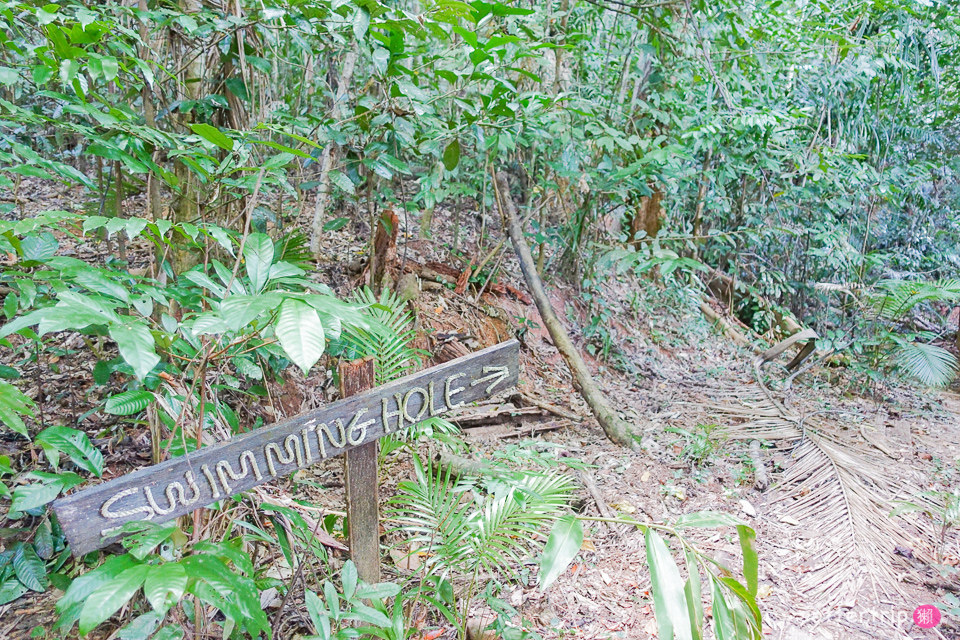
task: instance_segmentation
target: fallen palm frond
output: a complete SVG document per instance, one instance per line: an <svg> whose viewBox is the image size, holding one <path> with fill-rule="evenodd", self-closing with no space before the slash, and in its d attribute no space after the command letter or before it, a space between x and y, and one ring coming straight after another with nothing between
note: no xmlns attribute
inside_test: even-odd
<svg viewBox="0 0 960 640"><path fill-rule="evenodd" d="M908 548L921 555L926 549L917 549L917 536L902 528L902 520L891 518L892 499L916 492L907 480L896 476L888 458L844 439L839 428L821 416L800 414L790 409L762 386L725 391L714 408L721 414L739 421L722 429L730 440L793 441L793 464L782 474L773 488L776 492L773 504L781 510L779 517L793 519L803 524L805 535L798 545L797 569L802 575L796 585L811 607L834 606L853 603L865 583L882 593L899 592L898 568L891 563L897 546Z"/></svg>

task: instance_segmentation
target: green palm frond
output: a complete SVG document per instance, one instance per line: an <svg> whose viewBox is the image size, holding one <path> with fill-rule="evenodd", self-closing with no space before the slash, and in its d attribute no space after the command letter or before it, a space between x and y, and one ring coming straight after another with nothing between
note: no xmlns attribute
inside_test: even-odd
<svg viewBox="0 0 960 640"><path fill-rule="evenodd" d="M278 258L279 260L291 263L305 269L308 268L309 264L313 257L309 249L308 243L308 239L302 231L294 230L284 234L276 243Z"/></svg>
<svg viewBox="0 0 960 640"><path fill-rule="evenodd" d="M877 290L869 295L866 300L867 306L879 317L890 320L897 320L901 319L919 304L926 302L943 302L960 300L960 280L952 279L943 279L935 282L919 282L900 280L882 280L876 286Z"/></svg>
<svg viewBox="0 0 960 640"><path fill-rule="evenodd" d="M894 354L894 359L898 368L907 375L914 378L923 384L936 387L945 386L950 383L957 374L958 370L957 358L947 350L935 345L897 339L897 348Z"/></svg>
<svg viewBox="0 0 960 640"><path fill-rule="evenodd" d="M401 523L400 530L409 536L414 547L427 553L429 566L454 570L469 575L480 569L496 572L518 563L533 549L541 531L563 513L571 497L573 488L569 480L560 474L506 472L498 475L496 480L486 482L462 478L453 483L448 473L436 473L434 469L427 467L414 455L415 481L400 482L398 495L392 500L394 518ZM489 494L483 488L493 489Z"/></svg>
<svg viewBox="0 0 960 640"><path fill-rule="evenodd" d="M447 568L460 568L467 564L472 548L470 541L473 532L470 524L472 501L468 494L475 484L469 479L455 480L448 471L438 473L431 467L425 467L419 456L415 453L412 457L416 480L399 482L397 495L391 499L390 515L402 523L401 529L408 537L414 550L429 553L425 563L429 567L441 570Z"/></svg>
<svg viewBox="0 0 960 640"><path fill-rule="evenodd" d="M381 385L401 377L420 365L423 352L410 346L416 336L413 327L413 318L403 301L393 292L385 291L378 297L368 288L364 288L354 293L353 301L367 307L368 313L379 324L369 331L355 330L344 331L344 341L353 352L355 357L373 356L375 360L375 376L377 385Z"/></svg>

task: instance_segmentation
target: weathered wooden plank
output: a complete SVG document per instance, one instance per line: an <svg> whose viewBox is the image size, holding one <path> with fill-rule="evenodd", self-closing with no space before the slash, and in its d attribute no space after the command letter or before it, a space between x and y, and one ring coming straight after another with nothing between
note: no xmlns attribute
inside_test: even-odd
<svg viewBox="0 0 960 640"><path fill-rule="evenodd" d="M116 530L126 522L140 520L164 522L288 474L324 458L333 457L409 425L514 387L518 378L518 342L511 340L429 369L276 424L112 480L54 501L53 507L75 556L97 549L119 539Z"/></svg>
<svg viewBox="0 0 960 640"><path fill-rule="evenodd" d="M380 583L379 523L378 479L377 475L378 441L375 440L346 451L344 458L344 482L346 494L346 509L349 526L349 541L351 558L356 566L361 579L371 584ZM372 357L339 365L341 397L349 397L374 387L374 362Z"/></svg>

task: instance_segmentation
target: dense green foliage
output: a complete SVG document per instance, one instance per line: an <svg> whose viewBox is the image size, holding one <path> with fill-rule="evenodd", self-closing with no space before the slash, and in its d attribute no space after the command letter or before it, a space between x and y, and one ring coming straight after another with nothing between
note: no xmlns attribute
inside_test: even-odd
<svg viewBox="0 0 960 640"><path fill-rule="evenodd" d="M40 366L68 332L96 356L93 381L110 394L96 410L118 417L117 431L146 422L155 460L193 450L204 440L260 426L237 408L294 365L307 375L324 355L374 354L380 383L401 375L418 362L406 316L396 297L365 292L344 303L309 276L326 234L366 214L373 229L383 210L398 210L405 226L461 252L458 216L454 237L438 237L430 222L436 208L471 209L489 234L490 169L513 173L544 274L562 273L580 283L597 319L586 331L608 356L611 346L601 294L612 266L651 275L699 294L718 271L733 280L730 309L760 334L776 330L787 313L818 330L826 350L845 352L874 379L897 368L927 384L947 384L958 369L954 352L946 348L948 306L960 300L960 168L955 150L960 114L960 16L948 0L819 1L799 0L621 2L616 0L559 0L547 3L343 0L233 2L41 3L0 0L0 214L0 248L12 258L2 267L4 346L17 352L21 368ZM334 571L303 515L292 507L246 502L271 512L271 529L248 522L215 532L195 518L189 536L175 526L143 528L127 539L128 550L80 576L45 505L103 470L103 456L83 431L59 425L32 430L34 403L17 383L21 370L2 367L0 422L42 447L47 466L28 468L2 455L0 495L16 528L0 555L0 603L54 585L67 591L58 606L61 627L89 632L130 602L140 603L128 637L146 637L165 622L194 623L202 604L220 610L224 635L271 633L257 593L289 586L241 553L243 543L279 549L290 569L312 559ZM325 577L309 585L305 605L320 637L351 637L348 621L364 623L379 638L407 637L409 602L426 602L465 634L468 603L481 593L498 604L497 593L472 584L459 602L447 579L497 569L544 548L515 540L553 525L542 564L548 585L576 554L580 523L567 514L565 484L552 474L452 485L417 463L417 480L402 484L397 517L415 542L435 552L431 574L415 586L361 585L346 566L337 588ZM698 571L684 581L657 529L643 527L662 638L701 638L703 614ZM729 576L709 574L716 637L754 637L759 633L752 531L739 525L745 587ZM76 187L84 194L70 212L31 201L39 185ZM99 262L67 254L65 247L97 244ZM707 564L681 540L688 568ZM738 525L713 516L684 526ZM177 638L183 631L170 623L155 638ZM506 606L497 623L504 634L513 615ZM135 246L146 270L131 269ZM324 529L342 532L343 522L324 522Z"/></svg>

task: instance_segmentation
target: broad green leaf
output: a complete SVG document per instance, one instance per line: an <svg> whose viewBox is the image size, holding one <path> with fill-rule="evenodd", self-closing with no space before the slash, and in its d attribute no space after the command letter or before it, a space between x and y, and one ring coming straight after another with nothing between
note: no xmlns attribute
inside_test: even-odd
<svg viewBox="0 0 960 640"><path fill-rule="evenodd" d="M730 514L722 512L706 511L700 511L692 513L685 514L677 518L674 525L676 529L691 528L710 528L724 526L745 526L743 521Z"/></svg>
<svg viewBox="0 0 960 640"><path fill-rule="evenodd" d="M357 40L362 41L367 33L370 23L371 16L368 10L364 7L360 7L354 15L353 24L353 28L354 34Z"/></svg>
<svg viewBox="0 0 960 640"><path fill-rule="evenodd" d="M56 609L59 615L56 628L65 631L69 630L78 619L85 603L90 596L121 573L137 564L133 557L128 554L109 556L104 564L72 581L64 594L56 603Z"/></svg>
<svg viewBox="0 0 960 640"><path fill-rule="evenodd" d="M98 477L102 477L103 467L103 457L100 451L93 446L86 433L65 426L55 425L46 429L36 436L36 442L42 446L53 467L57 468L59 460L59 453L66 453L74 464Z"/></svg>
<svg viewBox="0 0 960 640"><path fill-rule="evenodd" d="M259 293L269 279L270 269L273 263L275 254L274 242L264 233L254 233L249 235L243 249L243 255L246 272L250 280L252 293Z"/></svg>
<svg viewBox="0 0 960 640"><path fill-rule="evenodd" d="M186 634L182 628L171 625L161 628L150 640L182 640Z"/></svg>
<svg viewBox="0 0 960 640"><path fill-rule="evenodd" d="M143 584L146 577L151 567L147 565L135 565L123 571L116 576L98 587L94 592L90 594L82 608L79 618L79 631L81 635L85 635L100 624L108 619L130 600Z"/></svg>
<svg viewBox="0 0 960 640"><path fill-rule="evenodd" d="M59 494L63 486L56 483L33 483L17 487L13 490L11 509L15 511L28 511L52 502Z"/></svg>
<svg viewBox="0 0 960 640"><path fill-rule="evenodd" d="M718 640L757 640L761 639L759 612L756 608L755 603L749 602L750 598L742 586L730 579L717 579L711 576L711 587L713 602L714 631ZM722 585L731 586L736 585L734 594L725 593Z"/></svg>
<svg viewBox="0 0 960 640"><path fill-rule="evenodd" d="M0 84L8 86L15 84L19 81L19 74L15 69L8 67L0 66Z"/></svg>
<svg viewBox="0 0 960 640"><path fill-rule="evenodd" d="M260 603L256 587L252 580L234 573L219 559L206 554L196 554L185 558L181 562L191 579L195 581L188 585L188 591L221 607L225 615L233 619L236 624L243 625L254 638L260 633L268 632L269 624Z"/></svg>
<svg viewBox="0 0 960 640"><path fill-rule="evenodd" d="M46 574L45 563L37 554L32 544L21 542L13 554L12 563L16 577L22 584L31 590L38 592L44 592L49 585Z"/></svg>
<svg viewBox="0 0 960 640"><path fill-rule="evenodd" d="M654 610L659 632L658 640L692 640L692 634L688 622L689 618L684 591L684 582L669 549L653 528L648 528L645 535L647 560L651 576L651 590L654 601Z"/></svg>
<svg viewBox="0 0 960 640"><path fill-rule="evenodd" d="M146 577L144 585L144 593L147 600L155 610L165 612L182 598L187 587L188 577L186 569L181 564L168 562L157 566L152 566Z"/></svg>
<svg viewBox="0 0 960 640"><path fill-rule="evenodd" d="M357 588L354 595L357 598L368 600L383 600L398 595L401 590L399 585L392 583L381 583L373 584L361 583Z"/></svg>
<svg viewBox="0 0 960 640"><path fill-rule="evenodd" d="M130 535L125 536L122 543L129 553L137 559L142 560L162 542L171 537L177 530L176 525L161 525L148 522L127 523L122 529L124 533L129 531Z"/></svg>
<svg viewBox="0 0 960 640"><path fill-rule="evenodd" d="M54 256L59 247L59 244L54 235L49 232L45 231L40 233L31 233L21 241L21 253L24 260L31 261L45 261Z"/></svg>
<svg viewBox="0 0 960 640"><path fill-rule="evenodd" d="M232 151L234 146L234 140L227 136L214 126L204 123L193 123L189 125L193 132L217 146L227 151Z"/></svg>
<svg viewBox="0 0 960 640"><path fill-rule="evenodd" d="M269 140L253 140L253 142L267 146L302 158L311 160L314 158L310 154L298 149L294 148Z"/></svg>
<svg viewBox="0 0 960 640"><path fill-rule="evenodd" d="M696 555L691 551L685 548L685 556L689 576L684 586L684 595L686 600L689 617L689 622L693 640L703 640L703 626L704 614L702 588Z"/></svg>
<svg viewBox="0 0 960 640"><path fill-rule="evenodd" d="M130 301L130 294L127 288L109 279L97 272L89 269L85 269L77 273L74 277L74 281L78 284L96 293L107 295L127 303Z"/></svg>
<svg viewBox="0 0 960 640"><path fill-rule="evenodd" d="M324 223L323 228L324 231L334 231L338 230L342 228L348 223L350 219L346 217L338 217Z"/></svg>
<svg viewBox="0 0 960 640"><path fill-rule="evenodd" d="M32 409L34 402L13 385L5 382L0 382L0 422L12 430L24 436L29 437L26 427L20 415L34 416Z"/></svg>
<svg viewBox="0 0 960 640"><path fill-rule="evenodd" d="M443 164L447 171L452 171L459 165L461 149L459 141L455 139L447 145L443 153Z"/></svg>
<svg viewBox="0 0 960 640"><path fill-rule="evenodd" d="M118 60L112 56L103 56L100 61L101 63L101 68L106 82L111 82L116 78L119 70Z"/></svg>
<svg viewBox="0 0 960 640"><path fill-rule="evenodd" d="M275 309L280 301L279 295L261 294L259 295L231 295L223 300L220 307L220 315L229 328L234 331L238 331L249 324L264 312Z"/></svg>
<svg viewBox="0 0 960 640"><path fill-rule="evenodd" d="M323 328L317 311L309 305L296 299L289 298L284 301L281 306L275 329L276 334L281 346L292 362L302 369L305 376L323 354L325 346L325 337Z"/></svg>
<svg viewBox="0 0 960 640"><path fill-rule="evenodd" d="M745 525L737 526L739 540L743 556L743 572L747 585L747 589L751 597L756 597L758 586L758 556L754 546L756 534L753 529Z"/></svg>
<svg viewBox="0 0 960 640"><path fill-rule="evenodd" d="M3 605L19 598L28 591L27 587L13 576L0 583L0 605Z"/></svg>
<svg viewBox="0 0 960 640"><path fill-rule="evenodd" d="M163 613L156 611L150 611L136 617L121 629L117 631L115 636L116 640L148 640L163 619Z"/></svg>
<svg viewBox="0 0 960 640"><path fill-rule="evenodd" d="M352 560L348 560L344 565L342 570L341 577L344 598L348 600L352 599L356 590L358 583L358 573L355 565Z"/></svg>
<svg viewBox="0 0 960 640"><path fill-rule="evenodd" d="M121 355L126 362L132 367L137 378L143 380L146 376L160 361L160 357L156 354L153 335L145 324L134 321L127 324L115 324L109 327L109 335L117 344Z"/></svg>
<svg viewBox="0 0 960 640"><path fill-rule="evenodd" d="M225 292L225 288L212 280L208 275L197 268L181 275L183 278L188 280L201 287L207 289L218 298L222 298Z"/></svg>
<svg viewBox="0 0 960 640"><path fill-rule="evenodd" d="M332 182L340 189L351 195L355 193L355 186L352 180L345 174L338 170L332 170L329 175Z"/></svg>
<svg viewBox="0 0 960 640"><path fill-rule="evenodd" d="M349 611L345 614L345 618L356 620L374 625L377 627L386 629L391 628L392 624L391 620L383 613L369 606L357 603L354 603Z"/></svg>
<svg viewBox="0 0 960 640"><path fill-rule="evenodd" d="M143 390L131 390L114 395L107 399L104 410L108 413L114 415L130 415L138 413L148 407L154 400L154 395L150 392Z"/></svg>
<svg viewBox="0 0 960 640"><path fill-rule="evenodd" d="M330 615L319 596L314 591L306 590L305 595L305 603L308 613L315 628L322 637L327 638L331 637L331 628Z"/></svg>
<svg viewBox="0 0 960 640"><path fill-rule="evenodd" d="M565 515L554 523L543 551L540 570L540 589L545 590L563 573L580 550L584 536L581 521L572 515Z"/></svg>

